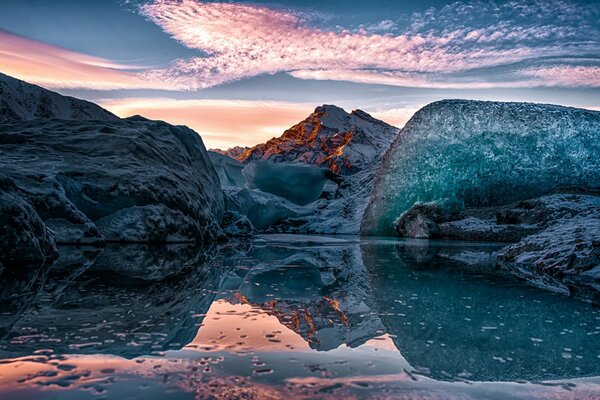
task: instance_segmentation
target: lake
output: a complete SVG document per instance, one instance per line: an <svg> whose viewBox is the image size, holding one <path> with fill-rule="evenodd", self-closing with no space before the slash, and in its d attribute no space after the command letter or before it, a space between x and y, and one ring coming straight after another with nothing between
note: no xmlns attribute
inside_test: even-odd
<svg viewBox="0 0 600 400"><path fill-rule="evenodd" d="M91 398L138 399L220 398L271 399L283 398L464 399L600 399L600 307L534 287L494 267L494 252L500 247L490 244L375 238L280 235L262 235L255 238L206 247L179 245L156 247L140 245L108 246L103 249L61 247L61 256L54 264L1 271L0 306L0 395L1 399L49 398L70 399Z"/></svg>

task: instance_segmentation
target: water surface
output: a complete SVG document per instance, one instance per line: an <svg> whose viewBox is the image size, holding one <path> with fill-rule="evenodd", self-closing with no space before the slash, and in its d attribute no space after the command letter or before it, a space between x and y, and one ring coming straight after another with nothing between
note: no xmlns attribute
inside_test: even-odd
<svg viewBox="0 0 600 400"><path fill-rule="evenodd" d="M468 398L600 399L600 311L590 304L537 289L493 269L494 246L470 243L272 235L215 247L170 246L158 248L142 246L61 249L61 258L52 265L3 271L0 308L0 397L4 399L49 398L258 398Z"/></svg>

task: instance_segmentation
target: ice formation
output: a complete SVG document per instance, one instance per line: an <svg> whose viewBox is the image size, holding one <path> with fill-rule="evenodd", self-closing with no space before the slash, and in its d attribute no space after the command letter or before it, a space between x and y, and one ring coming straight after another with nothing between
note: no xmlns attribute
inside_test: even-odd
<svg viewBox="0 0 600 400"><path fill-rule="evenodd" d="M208 155L219 177L220 182L222 187L231 186L245 187L245 179L242 173L244 166L242 163L226 155L212 151L208 151Z"/></svg>
<svg viewBox="0 0 600 400"><path fill-rule="evenodd" d="M267 161L256 161L247 165L242 171L246 181L246 186L251 189L258 189L264 192L271 193L284 198L298 205L306 205L318 199L327 180L327 170L305 164L295 163L275 163Z"/></svg>
<svg viewBox="0 0 600 400"><path fill-rule="evenodd" d="M425 106L407 123L384 157L362 224L362 233L372 235L394 235L394 221L418 202L435 202L448 209L499 205L543 195L559 187L574 186L589 188L600 188L600 112L549 105L458 100L445 100Z"/></svg>
<svg viewBox="0 0 600 400"><path fill-rule="evenodd" d="M273 224L285 219L303 217L314 213L310 208L300 206L289 201L282 197L269 193L254 189L232 187L224 188L225 198L225 207L228 212L234 212L249 219L253 227L259 230L264 230Z"/></svg>

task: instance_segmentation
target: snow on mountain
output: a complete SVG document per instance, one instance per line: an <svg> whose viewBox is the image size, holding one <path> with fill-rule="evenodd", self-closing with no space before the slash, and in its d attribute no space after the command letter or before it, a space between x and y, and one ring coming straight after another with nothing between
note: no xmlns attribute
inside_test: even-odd
<svg viewBox="0 0 600 400"><path fill-rule="evenodd" d="M235 146L226 150L225 150L214 148L216 149L209 149L210 152L218 153L220 154L237 160L240 155L244 152L250 149L250 147Z"/></svg>
<svg viewBox="0 0 600 400"><path fill-rule="evenodd" d="M19 121L25 121L37 119L48 119L53 118L75 120L101 120L105 121L118 120L119 118L96 104L83 100L61 95L43 88L0 73L0 123Z"/></svg>
<svg viewBox="0 0 600 400"><path fill-rule="evenodd" d="M272 139L263 144L257 145L243 152L237 159L245 163L258 160L300 162L311 164L326 168L338 174L346 175L355 173L365 168L382 155L395 138L399 130L394 127L374 118L361 110L355 110L349 113L338 107L331 105L324 105L316 108L314 112L304 120L285 131L281 137Z"/></svg>

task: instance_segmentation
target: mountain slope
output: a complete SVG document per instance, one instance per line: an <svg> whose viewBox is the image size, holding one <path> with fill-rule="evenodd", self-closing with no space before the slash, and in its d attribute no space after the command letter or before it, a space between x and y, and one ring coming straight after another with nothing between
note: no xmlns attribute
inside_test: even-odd
<svg viewBox="0 0 600 400"><path fill-rule="evenodd" d="M73 120L92 120L115 121L119 118L96 104L83 100L61 95L43 88L0 73L0 123L24 121L39 119L52 119L50 118Z"/></svg>
<svg viewBox="0 0 600 400"><path fill-rule="evenodd" d="M354 174L368 166L376 159L380 157L397 136L399 129L374 118L361 110L355 110L349 113L338 107L331 105L324 105L316 108L314 112L304 120L285 131L281 137L272 139L263 144L257 145L243 152L236 158L244 163L259 160L267 160L275 162L301 162L326 168L336 173L344 175Z"/></svg>

